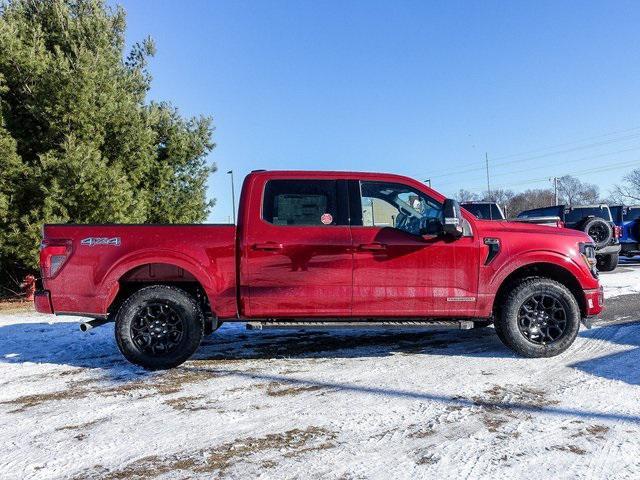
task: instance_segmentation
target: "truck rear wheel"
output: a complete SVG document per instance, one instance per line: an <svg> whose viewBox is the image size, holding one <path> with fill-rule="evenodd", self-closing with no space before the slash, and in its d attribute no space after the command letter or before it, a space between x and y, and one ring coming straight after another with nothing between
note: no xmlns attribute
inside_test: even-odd
<svg viewBox="0 0 640 480"><path fill-rule="evenodd" d="M619 260L619 254L610 254L608 255L597 255L597 269L604 272L609 272L614 270L617 268Z"/></svg>
<svg viewBox="0 0 640 480"><path fill-rule="evenodd" d="M118 347L127 360L146 369L155 370L172 368L185 362L197 349L203 337L204 317L201 308L192 296L178 288L162 285L155 285L140 289L131 295L122 305L118 312L116 319L115 335Z"/></svg>
<svg viewBox="0 0 640 480"><path fill-rule="evenodd" d="M520 355L531 358L555 356L565 351L574 341L579 331L581 316L578 304L572 293L563 285L553 280L544 278L529 278L516 285L508 295L501 309L500 317L496 319L495 326L501 340L505 345Z"/></svg>

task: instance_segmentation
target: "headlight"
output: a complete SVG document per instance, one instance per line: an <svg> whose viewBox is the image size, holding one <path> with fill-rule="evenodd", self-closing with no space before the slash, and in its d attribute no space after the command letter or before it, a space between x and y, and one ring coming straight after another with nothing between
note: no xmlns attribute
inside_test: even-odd
<svg viewBox="0 0 640 480"><path fill-rule="evenodd" d="M590 270L595 271L597 262L596 255L595 245L592 243L579 243L579 249L581 256Z"/></svg>

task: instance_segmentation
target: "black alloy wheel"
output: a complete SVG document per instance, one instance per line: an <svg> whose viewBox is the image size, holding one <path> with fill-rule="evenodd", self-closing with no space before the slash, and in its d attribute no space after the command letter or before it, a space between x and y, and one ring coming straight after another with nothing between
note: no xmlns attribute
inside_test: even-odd
<svg viewBox="0 0 640 480"><path fill-rule="evenodd" d="M541 293L532 295L525 300L521 306L518 313L518 327L522 335L531 342L538 345L546 345L554 342L561 338L565 332L567 325L567 312L561 301L554 295L546 293Z"/></svg>
<svg viewBox="0 0 640 480"><path fill-rule="evenodd" d="M150 302L141 308L131 323L131 337L136 346L142 351L148 354L156 356L166 355L176 350L182 340L186 326L184 321L170 305L158 302Z"/></svg>
<svg viewBox="0 0 640 480"><path fill-rule="evenodd" d="M594 241L596 243L601 243L607 240L609 236L609 231L606 227L606 225L601 222L599 222L592 225L589 229L587 233Z"/></svg>

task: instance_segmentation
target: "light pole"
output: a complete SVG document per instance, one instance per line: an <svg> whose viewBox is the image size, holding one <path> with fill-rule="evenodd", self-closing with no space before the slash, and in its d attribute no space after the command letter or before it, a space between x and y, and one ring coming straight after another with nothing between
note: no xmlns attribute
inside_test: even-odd
<svg viewBox="0 0 640 480"><path fill-rule="evenodd" d="M233 223L235 226L236 222L236 217L235 202L234 183L233 174L233 170L230 170L226 173L229 174L231 179L231 191L232 199L233 219Z"/></svg>

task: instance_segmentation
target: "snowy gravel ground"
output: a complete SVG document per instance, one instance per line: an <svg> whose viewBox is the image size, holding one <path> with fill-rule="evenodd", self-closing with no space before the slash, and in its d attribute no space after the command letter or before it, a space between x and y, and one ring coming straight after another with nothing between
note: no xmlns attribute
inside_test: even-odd
<svg viewBox="0 0 640 480"><path fill-rule="evenodd" d="M125 363L116 348L111 324L81 334L77 318L44 316L32 313L0 314L0 479L265 478L411 479L415 478L560 479L640 478L640 261L628 261L616 272L601 275L610 304L604 319L626 318L639 322L582 330L572 349L557 358L532 360L518 358L501 345L491 328L460 332L362 331L310 332L252 332L239 325L226 325L206 340L193 360L172 371L149 373Z"/></svg>

